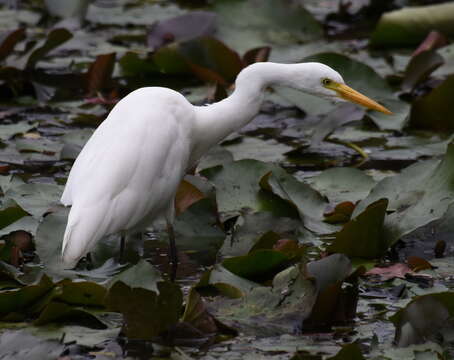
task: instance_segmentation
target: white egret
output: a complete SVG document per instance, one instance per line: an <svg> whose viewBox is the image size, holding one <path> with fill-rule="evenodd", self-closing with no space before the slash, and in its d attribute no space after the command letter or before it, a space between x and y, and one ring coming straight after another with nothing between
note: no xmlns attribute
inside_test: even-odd
<svg viewBox="0 0 454 360"><path fill-rule="evenodd" d="M61 201L65 205L72 205L69 215L62 246L62 258L66 267L73 267L99 240L108 235L121 232L124 242L124 234L140 232L158 218L165 219L168 226L170 246L169 254L174 279L177 264L175 242L172 226L175 214L174 207L175 193L185 173L213 146L230 134L248 123L258 113L266 88L273 85L285 86L328 99L348 100L362 105L368 108L390 114L389 110L346 85L339 73L320 63L280 64L267 62L253 64L242 70L236 80L234 92L225 100L206 106L193 106L178 92L163 87L146 87L134 91L118 102L105 120L97 129L81 151L71 170Z"/></svg>

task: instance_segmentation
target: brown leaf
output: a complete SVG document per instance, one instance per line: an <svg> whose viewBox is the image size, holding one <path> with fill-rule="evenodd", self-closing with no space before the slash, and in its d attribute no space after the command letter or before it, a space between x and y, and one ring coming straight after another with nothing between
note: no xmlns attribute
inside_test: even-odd
<svg viewBox="0 0 454 360"><path fill-rule="evenodd" d="M193 204L198 201L206 197L198 188L197 188L186 180L182 180L176 194L175 201L176 214L178 215L182 213Z"/></svg>
<svg viewBox="0 0 454 360"><path fill-rule="evenodd" d="M334 209L331 209L324 213L325 218L324 221L331 224L335 224L348 222L350 219L356 205L349 201L345 201L336 205Z"/></svg>
<svg viewBox="0 0 454 360"><path fill-rule="evenodd" d="M33 245L32 238L31 234L27 232L22 230L18 230L11 233L8 237L8 241L12 243L13 245L17 247L22 251L29 251L33 250Z"/></svg>
<svg viewBox="0 0 454 360"><path fill-rule="evenodd" d="M96 60L90 65L89 69L85 75L86 81L86 90L89 95L92 95L101 90L107 87L109 87L114 67L116 55L115 53L110 53L97 56Z"/></svg>
<svg viewBox="0 0 454 360"><path fill-rule="evenodd" d="M446 249L446 242L443 240L438 240L436 244L434 249L435 257L438 258L442 258Z"/></svg>
<svg viewBox="0 0 454 360"><path fill-rule="evenodd" d="M267 62L271 51L271 47L267 46L263 46L265 47L260 47L251 49L249 50L244 54L242 59L245 65L249 65L258 62Z"/></svg>
<svg viewBox="0 0 454 360"><path fill-rule="evenodd" d="M415 256L410 256L408 257L407 258L407 263L410 268L415 272L416 272L427 269L431 269L433 268L431 264L426 260L422 258Z"/></svg>
<svg viewBox="0 0 454 360"><path fill-rule="evenodd" d="M0 45L0 61L4 59L12 53L16 44L25 39L25 31L24 27L19 29L15 30L8 34L4 39Z"/></svg>

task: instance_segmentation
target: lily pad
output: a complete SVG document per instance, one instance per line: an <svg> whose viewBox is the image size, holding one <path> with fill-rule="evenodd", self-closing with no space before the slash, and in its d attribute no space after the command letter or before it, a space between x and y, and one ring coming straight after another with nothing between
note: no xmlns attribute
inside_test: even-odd
<svg viewBox="0 0 454 360"><path fill-rule="evenodd" d="M451 132L454 128L454 123L449 115L451 112L451 100L454 94L454 75L451 75L437 87L427 95L415 101L412 107L410 119L410 124L414 127L439 131L447 131Z"/></svg>
<svg viewBox="0 0 454 360"><path fill-rule="evenodd" d="M369 205L360 215L345 224L341 231L338 232L334 241L326 250L331 253L343 253L351 257L374 258L380 257L387 249L389 245L384 236L384 227L383 227L388 201L387 199L381 199Z"/></svg>
<svg viewBox="0 0 454 360"><path fill-rule="evenodd" d="M158 292L153 291L141 288L132 288L121 281L117 281L109 290L106 300L110 310L123 313L125 323L123 329L126 336L131 339L150 340L160 335L165 331L176 324L181 314L182 300L182 294L180 288L175 284L168 282L158 282Z"/></svg>
<svg viewBox="0 0 454 360"><path fill-rule="evenodd" d="M454 292L444 292L440 293L432 294L417 297L408 304L404 309L400 310L390 318L396 328L395 342L402 347L413 344L417 344L425 342L431 339L436 340L436 333L444 331L452 331L453 324L451 319L454 315Z"/></svg>
<svg viewBox="0 0 454 360"><path fill-rule="evenodd" d="M343 168L339 167L326 170L320 174L306 180L309 185L329 199L330 203L335 204L345 201L355 202L364 199L369 193L375 184L375 181L369 176L362 171L354 168Z"/></svg>
<svg viewBox="0 0 454 360"><path fill-rule="evenodd" d="M448 145L446 154L442 161L430 160L415 164L405 169L398 175L386 178L378 183L371 191L368 197L359 203L355 209L353 217L364 211L367 206L384 197L389 200L388 210L393 212L385 218L384 227L384 239L389 246L403 236L443 216L454 199L454 190L452 186L454 175L453 161L454 153L454 143Z"/></svg>
<svg viewBox="0 0 454 360"><path fill-rule="evenodd" d="M376 28L371 37L371 43L376 46L392 46L411 45L416 44L423 40L430 31L437 30L446 35L454 34L454 26L451 20L454 13L454 4L449 3L426 6L408 7L386 13L382 16Z"/></svg>
<svg viewBox="0 0 454 360"><path fill-rule="evenodd" d="M269 192L266 192L260 189L259 182L262 177L270 171L277 174L284 173L284 170L275 165L254 160L241 160L218 167L204 170L202 174L215 184L217 192L217 205L222 218L226 219L239 214L243 211L268 211L278 216L292 216L295 212L291 207L278 197ZM242 177L237 177L239 173Z"/></svg>

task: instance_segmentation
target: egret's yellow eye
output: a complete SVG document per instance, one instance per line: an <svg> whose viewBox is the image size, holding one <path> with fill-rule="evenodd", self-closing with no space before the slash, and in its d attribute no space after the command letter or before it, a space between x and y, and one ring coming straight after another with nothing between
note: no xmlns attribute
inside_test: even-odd
<svg viewBox="0 0 454 360"><path fill-rule="evenodd" d="M333 81L327 78L323 78L325 79L322 79L322 84L325 86L327 86L331 84L332 82Z"/></svg>

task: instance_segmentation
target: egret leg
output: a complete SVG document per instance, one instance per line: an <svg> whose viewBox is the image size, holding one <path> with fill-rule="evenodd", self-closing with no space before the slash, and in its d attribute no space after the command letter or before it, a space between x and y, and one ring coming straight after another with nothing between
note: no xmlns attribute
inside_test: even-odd
<svg viewBox="0 0 454 360"><path fill-rule="evenodd" d="M177 250L175 242L175 235L173 227L171 223L167 222L167 230L169 238L169 261L171 264L171 272L170 277L172 282L174 282L176 278L177 269L178 265L178 261Z"/></svg>
<svg viewBox="0 0 454 360"><path fill-rule="evenodd" d="M123 263L124 258L125 246L125 234L123 231L121 234L120 243L120 247L119 262L122 263Z"/></svg>

